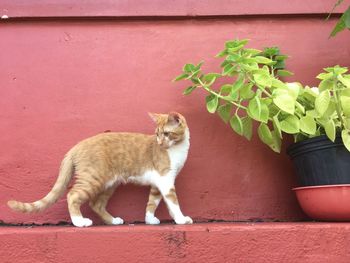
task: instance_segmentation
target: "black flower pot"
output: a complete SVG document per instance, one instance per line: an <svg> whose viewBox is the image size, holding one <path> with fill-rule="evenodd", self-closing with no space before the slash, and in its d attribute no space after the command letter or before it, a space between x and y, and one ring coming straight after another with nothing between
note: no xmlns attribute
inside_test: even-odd
<svg viewBox="0 0 350 263"><path fill-rule="evenodd" d="M288 147L287 152L293 161L300 186L334 185L343 184L350 184L350 152L345 147L340 136L337 136L335 142L330 141L325 135L309 139L295 143Z"/></svg>

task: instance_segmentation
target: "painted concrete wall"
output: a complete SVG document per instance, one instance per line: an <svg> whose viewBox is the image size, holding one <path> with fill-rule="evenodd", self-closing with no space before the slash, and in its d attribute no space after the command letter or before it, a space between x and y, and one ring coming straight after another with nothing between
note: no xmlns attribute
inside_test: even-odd
<svg viewBox="0 0 350 263"><path fill-rule="evenodd" d="M0 220L11 223L29 222L52 223L69 220L65 197L42 214L34 215L25 215L12 212L5 205L6 201L13 198L23 201L35 201L47 193L55 180L60 162L67 150L80 140L106 130L153 133L154 128L146 112L167 112L173 110L179 111L187 117L191 132L191 147L188 161L177 181L178 196L184 212L198 221L219 220L300 220L304 217L291 190L296 184L291 163L285 153L277 155L260 143L256 135L251 144L235 134L217 116L206 113L204 105L204 93L196 92L190 97L181 96L185 83L172 84L170 79L179 74L184 63L205 60L207 71L215 70L221 61L212 57L222 48L224 41L235 38L249 38L251 47L259 48L276 45L292 57L287 61L288 69L295 72L295 76L289 79L312 85L318 84L314 78L323 67L338 64L350 66L350 34L344 32L332 40L327 38L336 20L324 21L324 16L305 15L299 16L274 15L217 17L203 17L190 17L159 19L153 17L93 20L84 18L76 19L15 19L0 23L0 135ZM143 220L148 193L148 189L134 186L124 186L117 190L109 205L112 214L120 216L129 222ZM162 219L170 219L163 204L157 214ZM84 213L99 222L87 206Z"/></svg>

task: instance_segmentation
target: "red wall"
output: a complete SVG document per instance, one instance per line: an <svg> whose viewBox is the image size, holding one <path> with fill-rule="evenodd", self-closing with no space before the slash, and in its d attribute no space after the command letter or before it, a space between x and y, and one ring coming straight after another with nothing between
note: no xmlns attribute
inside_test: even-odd
<svg viewBox="0 0 350 263"><path fill-rule="evenodd" d="M235 134L217 116L206 113L204 105L204 93L197 91L190 97L181 96L185 83L171 83L171 79L179 74L184 63L205 60L207 71L215 70L220 62L212 57L223 47L224 41L235 38L250 38L250 47L261 48L267 46L278 45L284 53L289 54L288 69L296 73L292 79L313 85L318 84L314 77L323 67L338 64L350 66L350 34L344 32L332 40L327 38L336 20L324 22L324 16L303 15L299 16L238 16L222 17L218 15L212 18L191 17L160 19L152 17L95 20L86 18L72 19L15 19L0 23L1 40L0 81L0 219L8 223L31 222L39 223L69 221L65 198L40 215L27 215L14 213L5 206L6 201L13 198L24 201L32 201L40 198L47 193L55 180L60 162L66 151L80 140L105 130L153 133L154 128L146 112L167 112L173 110L183 113L187 118L191 133L191 145L189 158L177 182L178 195L184 212L198 221L215 220L299 220L304 218L291 190L296 184L291 163L285 153L277 155L260 143L256 135L251 144ZM117 190L109 205L111 213L122 217L129 222L143 220L148 193L146 188L127 186ZM158 213L161 219L170 218L163 205ZM86 215L95 218L87 207ZM327 1L331 7L334 1Z"/></svg>

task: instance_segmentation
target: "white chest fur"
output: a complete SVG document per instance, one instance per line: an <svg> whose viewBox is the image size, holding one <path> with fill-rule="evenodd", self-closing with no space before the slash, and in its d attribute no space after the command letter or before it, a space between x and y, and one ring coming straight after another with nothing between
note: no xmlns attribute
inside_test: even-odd
<svg viewBox="0 0 350 263"><path fill-rule="evenodd" d="M124 183L135 183L145 185L152 185L167 184L175 179L178 174L184 165L186 161L190 144L189 140L190 138L189 130L186 128L184 140L177 144L170 147L167 151L169 156L170 162L170 170L166 177L161 175L156 171L154 170L147 171L143 174L139 176L130 176L127 180L118 178L117 176L111 180L106 183L106 189L116 184Z"/></svg>
<svg viewBox="0 0 350 263"><path fill-rule="evenodd" d="M188 155L188 152L190 144L189 140L190 138L189 130L187 128L185 132L185 136L184 140L179 143L175 145L174 145L168 149L167 150L170 160L170 171L174 173L175 173L175 177L178 174L184 165Z"/></svg>

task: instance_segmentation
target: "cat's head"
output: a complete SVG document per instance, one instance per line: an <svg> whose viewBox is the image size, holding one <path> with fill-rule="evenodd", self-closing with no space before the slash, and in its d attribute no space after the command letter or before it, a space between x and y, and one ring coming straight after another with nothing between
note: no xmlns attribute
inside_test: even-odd
<svg viewBox="0 0 350 263"><path fill-rule="evenodd" d="M164 114L148 113L157 126L155 132L156 132L157 142L160 146L164 148L168 148L181 142L185 139L187 127L186 119L180 114L176 112L171 112L168 114Z"/></svg>

